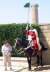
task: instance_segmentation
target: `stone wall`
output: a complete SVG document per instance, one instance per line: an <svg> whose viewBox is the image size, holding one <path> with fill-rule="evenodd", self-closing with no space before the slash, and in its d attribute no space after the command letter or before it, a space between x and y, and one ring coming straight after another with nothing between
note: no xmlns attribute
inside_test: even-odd
<svg viewBox="0 0 50 72"><path fill-rule="evenodd" d="M41 35L41 40L45 46L45 47L49 49L47 51L43 51L43 63L46 64L50 64L50 24L43 24L45 25L40 25L41 33L42 37ZM32 62L36 63L36 58L33 58Z"/></svg>
<svg viewBox="0 0 50 72"><path fill-rule="evenodd" d="M48 64L50 64L50 24L43 24L45 25L40 25L40 27L42 35L42 41L44 44L47 49L48 47L48 50L44 52L43 53L43 63Z"/></svg>

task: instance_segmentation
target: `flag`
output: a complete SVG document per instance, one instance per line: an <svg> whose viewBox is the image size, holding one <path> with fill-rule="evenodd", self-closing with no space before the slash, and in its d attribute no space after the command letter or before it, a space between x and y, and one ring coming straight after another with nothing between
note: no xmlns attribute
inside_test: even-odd
<svg viewBox="0 0 50 72"><path fill-rule="evenodd" d="M24 7L26 8L30 7L30 3L29 2L25 4Z"/></svg>

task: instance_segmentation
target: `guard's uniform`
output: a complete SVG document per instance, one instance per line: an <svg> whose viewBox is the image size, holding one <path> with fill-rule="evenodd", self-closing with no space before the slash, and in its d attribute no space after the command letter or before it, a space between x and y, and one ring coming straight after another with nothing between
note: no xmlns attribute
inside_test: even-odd
<svg viewBox="0 0 50 72"><path fill-rule="evenodd" d="M33 32L32 37L33 46L31 47L34 48L37 52L39 50L36 38L36 36L35 32Z"/></svg>
<svg viewBox="0 0 50 72"><path fill-rule="evenodd" d="M32 41L32 48L36 50L37 51L41 50L41 47L39 41L38 35L36 29L34 29L32 30L26 31L25 33L27 34L29 42L30 41Z"/></svg>

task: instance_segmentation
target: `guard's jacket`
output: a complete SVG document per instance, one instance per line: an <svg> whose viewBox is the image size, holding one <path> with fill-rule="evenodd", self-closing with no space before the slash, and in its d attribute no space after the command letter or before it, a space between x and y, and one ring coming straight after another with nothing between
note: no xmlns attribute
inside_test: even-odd
<svg viewBox="0 0 50 72"><path fill-rule="evenodd" d="M30 41L32 41L32 48L36 50L37 51L41 50L41 46L40 46L38 34L36 29L32 29L34 30L25 31L26 35L27 34L29 42Z"/></svg>

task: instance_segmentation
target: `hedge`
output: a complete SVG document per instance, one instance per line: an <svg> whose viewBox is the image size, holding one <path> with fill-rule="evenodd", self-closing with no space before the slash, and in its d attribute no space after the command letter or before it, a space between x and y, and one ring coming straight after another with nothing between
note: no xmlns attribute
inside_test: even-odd
<svg viewBox="0 0 50 72"><path fill-rule="evenodd" d="M1 49L3 40L8 40L12 46L14 44L14 40L17 36L18 37L22 38L24 36L22 31L25 30L25 29L27 25L27 24L23 24L25 23L21 24L3 24L1 25L0 23L0 55L3 55L1 53ZM38 30L38 33L40 33L40 30L38 29L40 29L38 24L32 24L32 26ZM23 54L19 55L16 53L18 52L14 52L13 51L12 56L23 56ZM30 24L28 24L28 25L29 25Z"/></svg>

